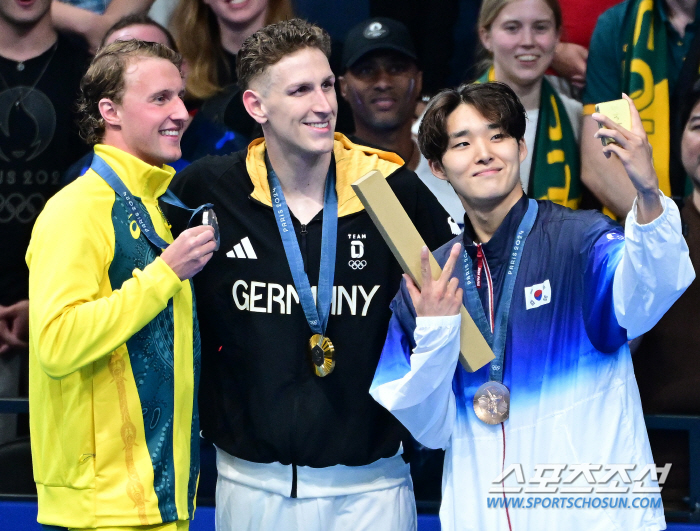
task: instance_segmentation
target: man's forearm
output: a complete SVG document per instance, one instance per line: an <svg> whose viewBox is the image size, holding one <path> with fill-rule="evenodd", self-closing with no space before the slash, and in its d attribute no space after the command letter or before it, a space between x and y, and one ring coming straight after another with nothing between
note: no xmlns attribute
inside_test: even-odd
<svg viewBox="0 0 700 531"><path fill-rule="evenodd" d="M57 0L53 0L52 5L51 12L53 24L57 30L86 36L95 25L99 24L100 18L99 14Z"/></svg>
<svg viewBox="0 0 700 531"><path fill-rule="evenodd" d="M637 193L618 157L612 156L607 159L601 150L601 141L593 136L598 129L597 123L589 116L584 116L581 141L581 177L583 182L600 201L615 214L623 219L631 208Z"/></svg>
<svg viewBox="0 0 700 531"><path fill-rule="evenodd" d="M42 368L51 378L62 378L103 357L124 343L167 307L168 302L182 287L180 280L164 261L158 258L141 269L134 269L134 275L108 296L94 297L100 288L94 285L89 273L70 260L64 264L66 270L76 272L74 276L64 278L60 286L55 283L60 279L47 273L50 257L37 257L30 270L30 315L32 332L30 340Z"/></svg>
<svg viewBox="0 0 700 531"><path fill-rule="evenodd" d="M403 361L408 354L402 350L409 341L401 341L390 332L399 328L390 326L390 330L370 393L376 401L392 413L411 433L417 441L429 448L444 448L452 434L456 412L455 398L452 388L452 379L458 362L460 317L456 315L447 317L430 317L418 318L416 332L417 345L410 359L410 367L404 375L397 379L386 381L387 377L396 376L396 363Z"/></svg>
<svg viewBox="0 0 700 531"><path fill-rule="evenodd" d="M657 196L663 200L663 212L650 223L646 224L639 223L639 212L630 213L625 224L625 243L623 257L615 272L613 287L613 297L616 317L619 324L628 331L629 339L637 337L652 328L691 283L695 276L687 245L682 235L681 221L678 209L672 200L662 196L657 190Z"/></svg>
<svg viewBox="0 0 700 531"><path fill-rule="evenodd" d="M96 49L107 31L115 23L123 17L133 13L146 13L155 0L112 0L102 15L56 0L52 1L52 18L54 26L59 30L81 35L86 38L92 49Z"/></svg>

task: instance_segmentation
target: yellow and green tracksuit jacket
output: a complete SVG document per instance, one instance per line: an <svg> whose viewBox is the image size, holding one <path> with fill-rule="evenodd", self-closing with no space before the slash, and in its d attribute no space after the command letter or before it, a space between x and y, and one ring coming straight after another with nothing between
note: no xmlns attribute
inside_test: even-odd
<svg viewBox="0 0 700 531"><path fill-rule="evenodd" d="M196 400L200 365L200 341L190 281L181 281L142 233L121 199L101 177L91 170L50 199L36 222L26 259L30 272L30 424L34 477L37 484L40 523L79 528L150 525L192 518L199 470L199 420ZM170 167L156 168L114 147L97 145L94 150L111 166L147 210L158 234L169 243L174 240L156 201L166 190L174 172Z"/></svg>

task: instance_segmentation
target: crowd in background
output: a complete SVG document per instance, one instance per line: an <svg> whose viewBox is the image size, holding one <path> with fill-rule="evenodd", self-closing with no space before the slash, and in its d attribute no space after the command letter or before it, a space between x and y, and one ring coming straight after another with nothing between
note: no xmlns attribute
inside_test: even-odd
<svg viewBox="0 0 700 531"><path fill-rule="evenodd" d="M338 130L357 143L396 152L430 189L452 217L456 228L463 221L464 209L448 183L436 178L415 144L415 135L425 103L442 88L465 82L501 81L512 87L529 114L525 138L529 154L520 167L523 188L530 197L548 199L572 208L598 208L621 219L632 206L634 192L618 160L604 158L594 134L598 127L591 117L596 103L618 99L624 91L634 99L654 149L654 160L662 191L682 205L685 234L696 270L700 265L700 6L697 0L610 1L606 0L437 0L432 2L383 0L318 2L311 0L250 0L242 10L223 0L179 0L171 3L149 0L36 0L30 10L14 0L0 0L0 305L0 397L23 395L27 352L27 270L24 258L33 223L47 199L90 167L91 149L79 138L75 124L75 95L92 53L106 43L133 38L162 43L180 52L185 59L186 103L190 118L176 170L206 155L223 155L243 149L262 132L244 109L236 80L236 54L247 37L267 24L298 16L323 26L334 40L331 59L339 100ZM700 364L696 363L700 291L692 285L669 313L641 341L633 357L645 412L700 415ZM667 504L679 503L687 491L688 443L681 433L651 435L656 463L674 462L664 495ZM27 432L14 416L0 414L0 443ZM149 8L158 21L148 18Z"/></svg>

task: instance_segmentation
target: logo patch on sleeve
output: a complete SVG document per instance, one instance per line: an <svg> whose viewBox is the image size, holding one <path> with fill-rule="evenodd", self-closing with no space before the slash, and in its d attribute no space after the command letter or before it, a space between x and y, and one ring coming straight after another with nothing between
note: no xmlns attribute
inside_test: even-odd
<svg viewBox="0 0 700 531"><path fill-rule="evenodd" d="M542 283L525 288L525 293L526 309L533 309L551 302L551 288L549 280L546 280Z"/></svg>
<svg viewBox="0 0 700 531"><path fill-rule="evenodd" d="M606 234L607 239L610 240L620 240L624 241L624 235L617 233L611 232Z"/></svg>

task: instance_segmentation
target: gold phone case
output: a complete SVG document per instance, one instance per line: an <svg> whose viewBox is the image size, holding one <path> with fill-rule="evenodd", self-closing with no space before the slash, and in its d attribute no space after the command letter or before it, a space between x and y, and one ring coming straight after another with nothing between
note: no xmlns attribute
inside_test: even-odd
<svg viewBox="0 0 700 531"><path fill-rule="evenodd" d="M614 122L627 130L631 130L631 115L629 105L627 101L623 99L616 100L600 103L595 105L595 111L612 119ZM604 146L615 142L615 140L604 136L601 140ZM599 129L603 127L599 123Z"/></svg>

